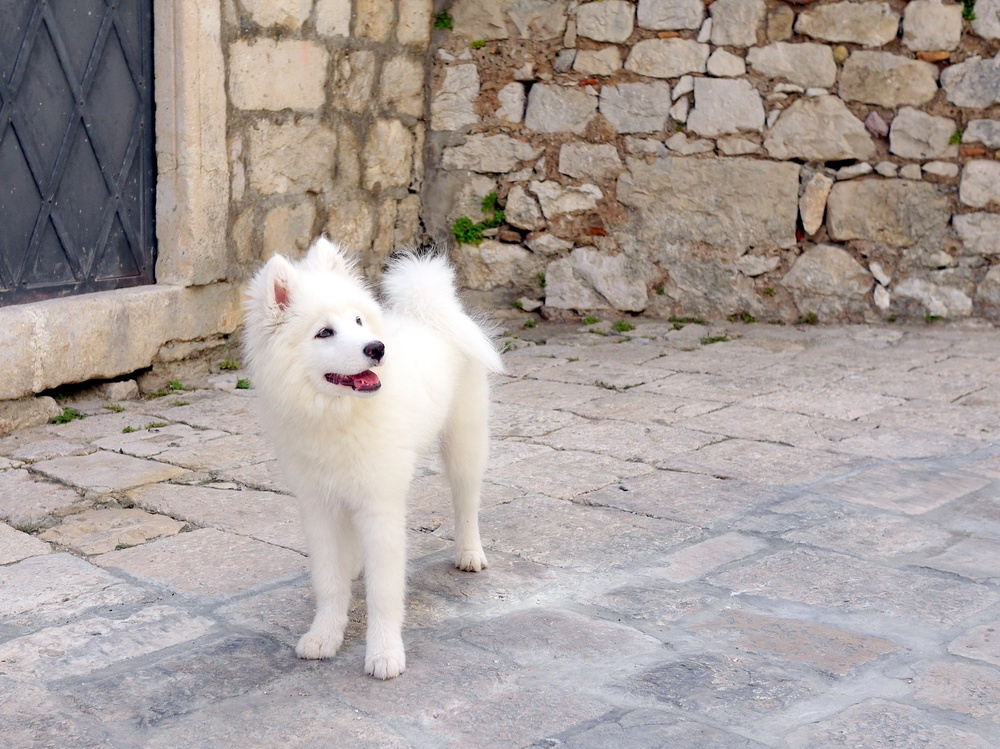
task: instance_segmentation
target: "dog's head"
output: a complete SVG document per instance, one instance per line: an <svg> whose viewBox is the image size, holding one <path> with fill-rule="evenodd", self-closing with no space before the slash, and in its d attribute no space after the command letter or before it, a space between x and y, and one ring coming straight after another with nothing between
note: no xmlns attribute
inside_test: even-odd
<svg viewBox="0 0 1000 749"><path fill-rule="evenodd" d="M247 344L256 378L267 377L271 371L290 385L302 378L322 393L333 395L371 396L381 388L380 378L371 370L381 363L386 354L381 316L377 303L339 247L322 236L312 246L304 259L294 264L279 254L272 257L251 282L247 304Z"/></svg>

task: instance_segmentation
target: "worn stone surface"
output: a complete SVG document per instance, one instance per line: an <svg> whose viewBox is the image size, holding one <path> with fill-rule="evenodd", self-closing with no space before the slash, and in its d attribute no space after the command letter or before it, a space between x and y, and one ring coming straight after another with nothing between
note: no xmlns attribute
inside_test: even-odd
<svg viewBox="0 0 1000 749"><path fill-rule="evenodd" d="M827 206L828 214L827 225L831 237L838 240L865 239L899 247L905 247L939 239L947 229L949 214L947 197L937 186L905 180L868 180L840 182L834 185Z"/></svg>
<svg viewBox="0 0 1000 749"><path fill-rule="evenodd" d="M558 167L560 172L579 179L600 180L617 175L624 169L624 165L615 147L609 144L568 143L562 146L559 153Z"/></svg>
<svg viewBox="0 0 1000 749"><path fill-rule="evenodd" d="M763 103L759 94L747 80L718 80L707 78L699 78L695 80L694 105L687 122L688 128L701 135L714 136L732 133L763 130L765 119Z"/></svg>
<svg viewBox="0 0 1000 749"><path fill-rule="evenodd" d="M899 25L900 17L893 11L888 3L866 2L837 2L811 7L800 13L795 24L795 32L827 41L855 43L867 47L879 47L895 39Z"/></svg>
<svg viewBox="0 0 1000 749"><path fill-rule="evenodd" d="M960 44L962 28L962 7L957 4L945 4L940 0L915 0L906 4L903 14L903 44L911 50L954 50Z"/></svg>
<svg viewBox="0 0 1000 749"><path fill-rule="evenodd" d="M479 94L480 84L478 70L475 65L468 64L448 67L445 72L441 87L432 97L430 107L430 125L433 130L460 130L479 121L479 118L474 108L474 103Z"/></svg>
<svg viewBox="0 0 1000 749"><path fill-rule="evenodd" d="M259 39L252 43L237 41L230 48L229 94L234 105L240 109L253 110L281 110L287 108L298 110L318 110L325 101L325 87L329 55L324 47L308 41ZM274 86L274 80L282 80L282 86Z"/></svg>
<svg viewBox="0 0 1000 749"><path fill-rule="evenodd" d="M962 176L959 191L959 198L962 203L974 208L983 208L1000 203L1000 162L981 160L975 160L967 163L962 171Z"/></svg>
<svg viewBox="0 0 1000 749"><path fill-rule="evenodd" d="M815 234L822 225L826 207L826 203L833 185L833 180L822 173L817 171L808 181L802 194L799 199L799 210L804 230L810 235Z"/></svg>
<svg viewBox="0 0 1000 749"><path fill-rule="evenodd" d="M766 37L769 42L784 41L792 37L793 32L793 26L795 18L795 13L790 6L783 4L779 4L768 12L766 26Z"/></svg>
<svg viewBox="0 0 1000 749"><path fill-rule="evenodd" d="M645 76L665 79L678 77L688 73L705 73L710 50L708 45L685 39L648 39L639 42L633 46L624 64L625 69Z"/></svg>
<svg viewBox="0 0 1000 749"><path fill-rule="evenodd" d="M60 524L41 533L39 537L44 540L86 555L99 554L112 551L119 547L134 546L153 539L176 534L183 528L184 524L164 515L154 515L135 509L90 510L69 516Z"/></svg>
<svg viewBox="0 0 1000 749"><path fill-rule="evenodd" d="M539 84L532 87L529 93L524 125L527 129L542 133L560 132L564 131L579 134L583 132L596 113L597 98L581 90L549 85Z"/></svg>
<svg viewBox="0 0 1000 749"><path fill-rule="evenodd" d="M832 87L836 81L837 69L830 46L811 43L800 43L794 44L777 42L763 47L753 47L748 51L747 60L752 69L767 77L786 80L804 87Z"/></svg>
<svg viewBox="0 0 1000 749"><path fill-rule="evenodd" d="M504 210L507 223L519 228L530 230L542 229L545 225L542 214L537 202L522 185L514 185L508 194Z"/></svg>
<svg viewBox="0 0 1000 749"><path fill-rule="evenodd" d="M49 545L27 534L17 530L4 523L0 523L0 566L7 565L32 557L50 553L52 549Z"/></svg>
<svg viewBox="0 0 1000 749"><path fill-rule="evenodd" d="M912 300L920 306L928 314L943 318L965 317L971 314L973 306L971 297L961 289L920 278L907 278L894 286L893 291L896 296Z"/></svg>
<svg viewBox="0 0 1000 749"><path fill-rule="evenodd" d="M862 314L867 305L867 296L871 289L872 281L871 275L843 249L828 245L819 245L807 251L797 259L789 272L782 280L782 285L791 291L800 312L805 315L811 312L823 319L834 319L842 315Z"/></svg>
<svg viewBox="0 0 1000 749"><path fill-rule="evenodd" d="M867 160L875 155L875 145L862 122L855 117L841 100L834 96L819 96L800 99L784 110L770 130L764 144L770 156L780 159L798 159L821 162L851 159Z"/></svg>
<svg viewBox="0 0 1000 749"><path fill-rule="evenodd" d="M565 186L553 181L532 181L529 185L529 190L538 198L542 213L545 217L550 219L561 215L581 212L594 209L603 195L600 189L593 185L585 184L578 186Z"/></svg>
<svg viewBox="0 0 1000 749"><path fill-rule="evenodd" d="M16 430L47 423L62 414L62 410L51 396L40 396L26 399L0 401L0 436Z"/></svg>
<svg viewBox="0 0 1000 749"><path fill-rule="evenodd" d="M576 18L576 32L580 36L598 41L617 43L625 42L632 34L635 16L635 6L625 0L606 0L605 2L584 4L577 9Z"/></svg>
<svg viewBox="0 0 1000 749"><path fill-rule="evenodd" d="M332 168L335 157L336 137L331 130L313 121L304 120L278 125L262 121L250 129L248 156L248 179L251 186L264 194L282 194L296 192L321 192L332 184Z"/></svg>
<svg viewBox="0 0 1000 749"><path fill-rule="evenodd" d="M764 0L716 0L709 7L712 23L710 40L712 44L722 46L751 47L757 43L757 31L765 18L766 8Z"/></svg>
<svg viewBox="0 0 1000 749"><path fill-rule="evenodd" d="M605 76L611 75L622 68L622 59L618 46L609 46L596 50L579 50L574 58L573 70L586 75Z"/></svg>
<svg viewBox="0 0 1000 749"><path fill-rule="evenodd" d="M886 52L876 52L858 51L851 55L843 66L839 88L839 95L847 101L857 101L889 107L896 107L904 105L918 106L929 101L937 91L938 70L933 64L906 58Z"/></svg>
<svg viewBox="0 0 1000 749"><path fill-rule="evenodd" d="M549 263L546 268L546 304L552 307L566 309L614 309L630 311L641 311L647 306L647 293L645 280L631 272L627 259L624 255L606 255L587 248L578 248L573 251L569 257Z"/></svg>
<svg viewBox="0 0 1000 749"><path fill-rule="evenodd" d="M463 254L457 267L464 286L474 289L490 289L512 285L519 288L521 284L534 282L534 274L538 272L539 263L533 254L520 245L503 243L487 238L478 246L462 245Z"/></svg>
<svg viewBox="0 0 1000 749"><path fill-rule="evenodd" d="M717 77L737 77L746 74L746 64L743 58L728 52L723 49L716 49L709 57L706 68L709 75Z"/></svg>
<svg viewBox="0 0 1000 749"><path fill-rule="evenodd" d="M975 18L971 23L972 30L979 36L985 39L1000 39L1000 3L996 0L978 0L974 7Z"/></svg>
<svg viewBox="0 0 1000 749"><path fill-rule="evenodd" d="M526 95L524 85L518 82L511 82L504 86L497 94L500 105L496 113L498 118L513 123L518 123L522 121L524 116L526 103Z"/></svg>
<svg viewBox="0 0 1000 749"><path fill-rule="evenodd" d="M957 127L955 121L949 118L933 116L909 107L902 107L893 120L889 136L891 152L904 158L927 159L958 156L958 147L949 143Z"/></svg>
<svg viewBox="0 0 1000 749"><path fill-rule="evenodd" d="M351 4L348 0L316 0L315 7L315 22L317 30L321 35L331 37L337 36L344 37L350 36Z"/></svg>
<svg viewBox="0 0 1000 749"><path fill-rule="evenodd" d="M1000 254L1000 216L988 213L968 213L954 216L953 221L954 228L962 241L966 252L983 255L995 255Z"/></svg>
<svg viewBox="0 0 1000 749"><path fill-rule="evenodd" d="M705 14L705 5L698 0L639 0L637 10L637 18L639 26L647 29L662 30L699 29Z"/></svg>
<svg viewBox="0 0 1000 749"><path fill-rule="evenodd" d="M183 468L158 462L146 461L112 452L101 451L87 455L57 458L35 464L34 469L45 475L85 489L105 492L126 489L143 484L168 480L189 473Z"/></svg>
<svg viewBox="0 0 1000 749"><path fill-rule="evenodd" d="M975 56L944 69L941 74L941 85L949 102L964 108L985 108L1000 102L1000 51L991 59L985 59Z"/></svg>
<svg viewBox="0 0 1000 749"><path fill-rule="evenodd" d="M529 143L501 134L491 136L477 135L470 136L463 145L446 148L443 153L442 165L447 169L468 170L487 173L508 172L516 168L519 162L536 158L542 153L542 149L534 147Z"/></svg>
<svg viewBox="0 0 1000 749"><path fill-rule="evenodd" d="M1000 148L1000 120L990 119L976 119L970 121L964 131L962 138L963 142L981 143L990 148Z"/></svg>
<svg viewBox="0 0 1000 749"><path fill-rule="evenodd" d="M602 87L599 106L601 114L606 118L616 132L623 133L648 132L657 132L664 129L670 109L670 88L668 84L661 82L651 83L624 83Z"/></svg>

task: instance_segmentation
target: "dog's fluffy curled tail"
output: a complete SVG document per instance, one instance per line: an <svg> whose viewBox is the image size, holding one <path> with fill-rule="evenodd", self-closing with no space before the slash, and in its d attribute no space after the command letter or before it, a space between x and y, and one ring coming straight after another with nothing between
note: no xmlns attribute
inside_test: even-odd
<svg viewBox="0 0 1000 749"><path fill-rule="evenodd" d="M393 261L382 278L382 288L392 309L437 331L470 358L480 363L492 372L503 373L504 366L486 331L490 326L475 321L465 312L457 295L454 273L444 257L403 255Z"/></svg>

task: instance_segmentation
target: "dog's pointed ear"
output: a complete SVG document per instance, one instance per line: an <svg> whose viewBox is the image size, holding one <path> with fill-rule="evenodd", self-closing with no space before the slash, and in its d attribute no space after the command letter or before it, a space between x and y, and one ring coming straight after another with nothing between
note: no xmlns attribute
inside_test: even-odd
<svg viewBox="0 0 1000 749"><path fill-rule="evenodd" d="M294 282L295 270L287 259L280 254L276 254L269 260L264 269L266 283L265 292L265 298L270 308L279 312L284 312L291 303L292 289Z"/></svg>
<svg viewBox="0 0 1000 749"><path fill-rule="evenodd" d="M305 261L313 268L345 274L350 272L350 264L342 249L337 245L329 240L326 235L322 235L314 241L309 250Z"/></svg>

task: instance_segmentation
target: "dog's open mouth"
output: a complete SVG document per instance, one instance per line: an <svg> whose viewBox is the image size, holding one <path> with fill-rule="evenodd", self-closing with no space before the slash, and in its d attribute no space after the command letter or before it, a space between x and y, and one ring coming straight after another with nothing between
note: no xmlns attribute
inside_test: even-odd
<svg viewBox="0 0 1000 749"><path fill-rule="evenodd" d="M350 387L354 390L360 392L373 392L378 390L381 386L380 380L376 374L370 370L368 370L352 375L344 375L333 373L329 373L325 374L325 379L332 384Z"/></svg>

